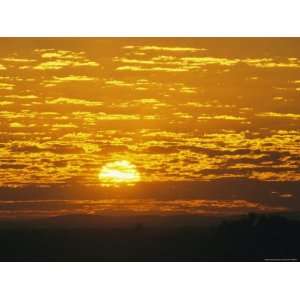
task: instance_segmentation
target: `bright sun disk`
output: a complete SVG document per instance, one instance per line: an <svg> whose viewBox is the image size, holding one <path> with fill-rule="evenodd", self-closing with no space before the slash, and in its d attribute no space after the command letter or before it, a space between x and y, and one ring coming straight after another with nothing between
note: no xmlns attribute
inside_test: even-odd
<svg viewBox="0 0 300 300"><path fill-rule="evenodd" d="M118 160L120 161L116 161L105 164L100 171L98 176L103 185L117 185L122 183L127 184L133 184L139 181L140 181L140 175L135 165L126 160Z"/></svg>

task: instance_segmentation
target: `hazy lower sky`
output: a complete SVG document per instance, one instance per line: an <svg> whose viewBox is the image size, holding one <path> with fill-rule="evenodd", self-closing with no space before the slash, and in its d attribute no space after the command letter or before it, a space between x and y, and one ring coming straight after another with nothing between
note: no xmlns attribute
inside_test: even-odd
<svg viewBox="0 0 300 300"><path fill-rule="evenodd" d="M300 139L300 38L83 38L79 39L61 38L1 38L0 46L0 217L30 217L74 213L162 213L236 214L251 211L282 211L299 209L300 179L299 165ZM126 161L136 167L139 180L135 185L102 186L98 176L103 165L118 161Z"/></svg>

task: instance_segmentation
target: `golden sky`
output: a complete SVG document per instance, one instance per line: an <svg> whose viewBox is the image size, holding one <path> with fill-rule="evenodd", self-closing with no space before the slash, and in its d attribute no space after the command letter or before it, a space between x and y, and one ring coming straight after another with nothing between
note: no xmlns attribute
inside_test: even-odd
<svg viewBox="0 0 300 300"><path fill-rule="evenodd" d="M300 38L125 38L1 38L0 46L0 217L43 216L72 213L186 213L231 214L254 210L298 210L300 206L295 197L299 196L300 110ZM98 175L103 165L118 161L128 161L139 171L137 185L102 187Z"/></svg>

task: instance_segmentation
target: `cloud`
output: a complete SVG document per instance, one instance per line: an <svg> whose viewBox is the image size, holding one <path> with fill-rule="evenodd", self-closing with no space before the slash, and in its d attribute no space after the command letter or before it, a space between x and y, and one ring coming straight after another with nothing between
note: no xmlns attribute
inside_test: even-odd
<svg viewBox="0 0 300 300"><path fill-rule="evenodd" d="M185 72L202 70L200 71L207 71L206 67L221 67L220 71L230 71L229 67L239 66L237 65L259 68L300 68L300 59L294 58L279 58L265 57L243 58L231 57L233 58L212 56L182 56L186 52L196 52L201 49L189 48L194 50L189 51L187 49L181 51L175 47L173 52L173 56L160 55L158 56L147 57L147 59L140 59L140 55L136 55L141 52L132 52L133 57L129 58L127 56L114 58L114 61L123 65L117 67L116 70L121 71L146 72ZM143 47L127 46L126 49L134 51L135 50L143 51L152 49L155 52L161 52L165 51L164 47L155 46L147 47L148 46ZM257 79L257 76L250 77Z"/></svg>
<svg viewBox="0 0 300 300"><path fill-rule="evenodd" d="M15 144L17 145L13 145L10 147L10 151L14 152L29 153L33 153L50 152L56 154L81 154L85 152L83 148L75 146L63 145L63 144L43 145L45 146L32 145L20 144L22 145Z"/></svg>
<svg viewBox="0 0 300 300"><path fill-rule="evenodd" d="M27 127L25 125L18 122L13 122L9 124L11 128L20 128Z"/></svg>
<svg viewBox="0 0 300 300"><path fill-rule="evenodd" d="M247 119L244 117L229 115L200 115L202 116L198 116L198 120L221 120L238 121L242 121Z"/></svg>
<svg viewBox="0 0 300 300"><path fill-rule="evenodd" d="M36 99L39 97L35 95L17 95L13 94L11 95L7 95L3 96L6 98L15 99Z"/></svg>
<svg viewBox="0 0 300 300"><path fill-rule="evenodd" d="M155 146L151 146L147 148L143 151L143 152L151 154L166 154L175 153L179 151L179 148L175 147L169 147Z"/></svg>
<svg viewBox="0 0 300 300"><path fill-rule="evenodd" d="M216 57L183 57L179 59L182 63L187 64L190 69L193 68L199 68L200 66L215 65L226 66L230 66L235 65L241 61L238 59L232 59Z"/></svg>
<svg viewBox="0 0 300 300"><path fill-rule="evenodd" d="M107 155L114 153L123 153L129 151L129 150L128 146L124 145L104 145L106 146L101 146L101 150L97 153L100 154L109 154Z"/></svg>
<svg viewBox="0 0 300 300"><path fill-rule="evenodd" d="M29 166L25 165L26 164L0 164L0 168L5 169L15 169L20 170L21 168L21 170Z"/></svg>
<svg viewBox="0 0 300 300"><path fill-rule="evenodd" d="M296 120L300 119L300 114L289 113L285 113L269 112L262 112L264 113L260 113L256 114L256 116L261 117L274 118L291 119Z"/></svg>
<svg viewBox="0 0 300 300"><path fill-rule="evenodd" d="M34 59L25 58L13 57L9 57L5 58L2 58L1 60L6 62L17 63L31 63L37 61Z"/></svg>
<svg viewBox="0 0 300 300"><path fill-rule="evenodd" d="M12 145L10 148L11 151L15 152L32 153L36 153L45 151L46 150L35 145Z"/></svg>
<svg viewBox="0 0 300 300"><path fill-rule="evenodd" d="M287 61L277 61L272 58L247 58L240 61L250 66L253 66L259 68L300 68L300 60L296 58L288 58Z"/></svg>
<svg viewBox="0 0 300 300"><path fill-rule="evenodd" d="M226 165L243 164L253 164L251 165L255 166L258 164L269 162L272 162L273 164L278 163L280 159L288 158L292 158L291 157L290 153L286 151L282 152L268 151L261 151L258 150L254 151L249 151L250 157L240 157L227 159L225 163Z"/></svg>
<svg viewBox="0 0 300 300"><path fill-rule="evenodd" d="M59 97L59 98L48 100L46 100L45 104L51 104L55 105L59 104L74 105L93 106L102 106L103 104L103 102L97 101L88 100L84 99L71 98Z"/></svg>
<svg viewBox="0 0 300 300"><path fill-rule="evenodd" d="M1 106L0 114L1 140L0 154L2 158L18 159L14 163L1 160L3 164L24 164L36 169L26 168L20 177L20 169L9 168L0 170L0 185L16 186L20 185L69 184L75 182L90 185L98 185L97 172L106 160L128 159L135 163L146 181L214 181L226 177L258 179L258 182L299 180L299 120L297 68L299 64L297 47L270 47L268 51L262 50L261 46L240 48L232 47L230 41L223 42L228 46L223 48L207 43L213 48L203 53L202 44L206 46L207 42L195 39L189 46L161 41L122 48L123 42L101 43L90 41L85 45L74 40L70 45L60 41L51 42L53 49L35 49L36 43L15 50L16 55L5 50L4 60L0 60L7 70L0 76ZM235 200L251 200L242 195ZM288 202L294 197L280 197ZM281 194L294 194L285 189ZM50 42L42 41L37 45L46 45ZM200 194L197 199L202 200Z"/></svg>
<svg viewBox="0 0 300 300"><path fill-rule="evenodd" d="M13 89L15 86L15 84L7 83L0 82L0 90L13 90Z"/></svg>
<svg viewBox="0 0 300 300"><path fill-rule="evenodd" d="M45 80L41 83L43 86L48 87L56 86L58 84L72 82L84 82L97 81L98 79L99 78L82 75L69 75L67 76L53 76L51 79Z"/></svg>
<svg viewBox="0 0 300 300"><path fill-rule="evenodd" d="M94 62L80 62L65 60L54 60L52 61L44 62L34 67L34 69L39 70L57 70L62 69L66 67L98 67L99 65L98 63Z"/></svg>
<svg viewBox="0 0 300 300"><path fill-rule="evenodd" d="M105 80L105 84L109 86L125 87L132 87L136 84L133 83L131 83L121 80L116 80L112 79L110 80Z"/></svg>
<svg viewBox="0 0 300 300"><path fill-rule="evenodd" d="M0 106L5 106L14 104L14 102L10 101L0 101Z"/></svg>
<svg viewBox="0 0 300 300"><path fill-rule="evenodd" d="M192 52L205 51L208 49L204 48L184 47L180 47L174 46L173 47L169 46L159 46L155 45L141 46L136 46L131 45L127 46L124 46L123 49L129 50L148 51L155 51L178 52Z"/></svg>
<svg viewBox="0 0 300 300"><path fill-rule="evenodd" d="M35 53L36 52L40 53L41 58L47 61L42 62L32 68L39 70L57 70L62 69L68 67L74 68L79 67L99 67L99 63L98 63L87 58L85 52L77 52L64 50L60 50L36 49Z"/></svg>
<svg viewBox="0 0 300 300"><path fill-rule="evenodd" d="M156 201L173 201L177 200L189 202L189 201L202 199L206 201L221 201L244 200L266 205L283 206L290 208L300 208L300 204L296 201L287 202L286 197L281 197L282 194L291 194L294 196L288 198L296 198L300 196L299 182L262 182L258 180L248 179L222 179L214 181L187 181L139 183L135 186L113 187L92 186L68 185L53 185L46 187L31 186L15 188L0 187L0 200L12 200L16 201L21 200L38 200L42 201L47 200L86 200L125 199L156 199Z"/></svg>
<svg viewBox="0 0 300 300"><path fill-rule="evenodd" d="M56 145L51 145L51 147L47 150L49 151L56 154L80 154L85 153L84 149L80 147L76 146L72 146L59 144L54 144Z"/></svg>
<svg viewBox="0 0 300 300"><path fill-rule="evenodd" d="M121 66L116 68L117 71L125 71L144 72L182 72L186 72L189 70L185 68L180 68L162 67L158 67L146 68L138 66Z"/></svg>
<svg viewBox="0 0 300 300"><path fill-rule="evenodd" d="M139 120L145 117L146 116L142 116L135 114L109 114L104 112L100 112L97 116L96 120Z"/></svg>

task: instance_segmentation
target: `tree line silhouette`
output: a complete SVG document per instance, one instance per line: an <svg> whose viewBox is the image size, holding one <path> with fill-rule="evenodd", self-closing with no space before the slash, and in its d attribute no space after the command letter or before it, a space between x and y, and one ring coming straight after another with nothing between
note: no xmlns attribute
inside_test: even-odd
<svg viewBox="0 0 300 300"><path fill-rule="evenodd" d="M29 226L25 227L5 228L0 229L0 261L7 261L257 261L273 259L282 259L297 260L300 252L300 243L299 239L300 221L277 215L257 214L251 214L223 221L217 225L201 226L184 226L172 227L164 226L152 227L142 223L138 223L128 228L99 227L83 228L55 228L50 226L42 228Z"/></svg>

